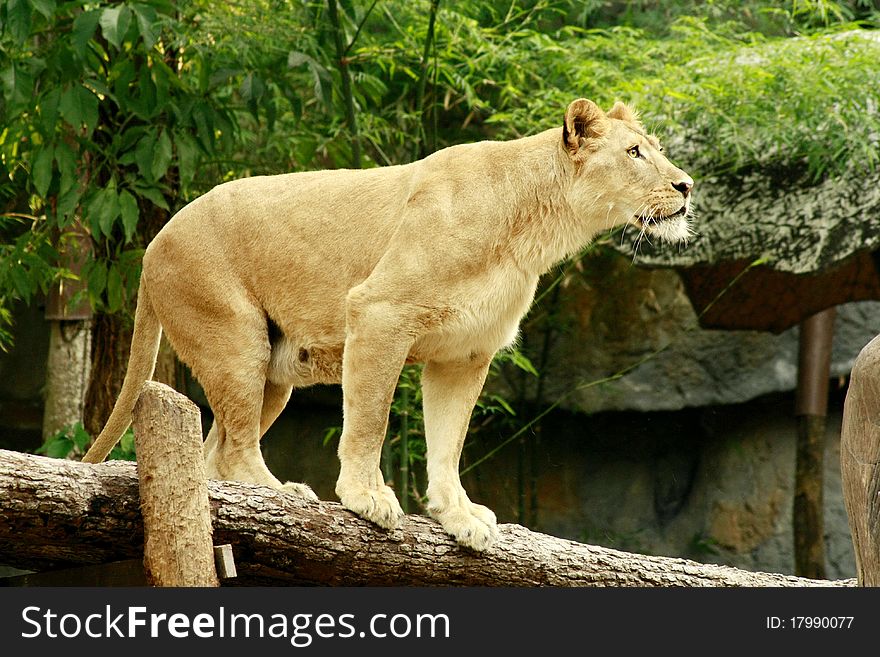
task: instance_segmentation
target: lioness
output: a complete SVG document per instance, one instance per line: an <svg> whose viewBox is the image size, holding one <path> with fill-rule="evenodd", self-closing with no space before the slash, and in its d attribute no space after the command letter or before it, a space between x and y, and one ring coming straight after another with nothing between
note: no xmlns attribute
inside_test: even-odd
<svg viewBox="0 0 880 657"><path fill-rule="evenodd" d="M532 302L539 276L559 261L581 249L599 232L624 223L669 241L687 238L692 179L669 162L626 104L617 102L606 115L594 102L578 98L567 107L562 126L523 139L452 146L411 164L370 169L306 172L242 179L220 185L177 212L145 251L129 365L122 391L107 424L83 461L102 461L127 427L142 383L152 376L162 329L203 387L216 419L204 445L208 476L267 485L316 499L307 484L282 484L265 466L258 442L283 409L294 387L342 382L344 421L338 451L341 467L335 491L345 507L383 527L394 528L404 515L394 493L384 482L378 465L394 389L404 362L424 362L422 381L427 449L428 511L460 544L480 551L490 546L497 532L494 512L470 501L458 477L458 463L471 414L494 354L515 341L520 321Z"/></svg>

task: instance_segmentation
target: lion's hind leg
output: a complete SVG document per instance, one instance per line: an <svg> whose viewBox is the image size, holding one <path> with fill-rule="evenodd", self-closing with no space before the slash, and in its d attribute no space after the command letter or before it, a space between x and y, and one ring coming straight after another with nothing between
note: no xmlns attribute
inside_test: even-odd
<svg viewBox="0 0 880 657"><path fill-rule="evenodd" d="M269 360L270 348L265 318L259 309L244 300L230 295L222 299L205 298L204 289L198 296L188 287L176 295L167 295L162 319L170 342L182 360L188 364L204 391L214 415L214 423L203 446L207 475L211 478L255 483L281 489L283 484L267 469L259 446L264 416L264 394L266 366ZM265 420L274 420L287 397L277 393L270 401L270 410L265 413Z"/></svg>
<svg viewBox="0 0 880 657"><path fill-rule="evenodd" d="M286 406L293 390L292 386L275 383L267 380L264 387L260 424L260 435L261 439ZM311 501L318 501L318 497L307 484L287 481L280 488L285 491Z"/></svg>
<svg viewBox="0 0 880 657"><path fill-rule="evenodd" d="M250 455L242 458L240 449L236 453L236 438L230 438L224 422L216 417L203 446L208 475L213 478L242 481L262 484L291 493L310 501L317 501L318 497L307 484L291 482L282 483L269 472L258 449L254 455L252 449ZM292 387L281 385L266 381L262 397L259 425L259 436L261 439L284 408L292 391ZM259 463L254 463L256 455L259 459Z"/></svg>

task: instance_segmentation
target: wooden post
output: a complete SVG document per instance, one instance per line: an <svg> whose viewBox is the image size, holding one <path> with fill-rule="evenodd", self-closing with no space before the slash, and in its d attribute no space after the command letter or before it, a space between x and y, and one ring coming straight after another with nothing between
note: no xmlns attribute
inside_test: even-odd
<svg viewBox="0 0 880 657"><path fill-rule="evenodd" d="M808 317L800 326L797 396L795 413L798 419L798 431L795 476L795 493L793 509L793 526L795 575L821 580L826 577L823 508L824 450L829 376L836 309L832 307Z"/></svg>
<svg viewBox="0 0 880 657"><path fill-rule="evenodd" d="M61 430L82 421L85 396L88 387L91 358L91 342L92 312L89 302L82 293L87 289L83 277L76 279L62 278L50 288L46 303L45 316L50 328L49 351L46 366L46 398L44 406L43 431L43 441L47 440ZM67 231L55 240L61 256L59 264L71 270L74 274L81 275L84 263L91 250L91 239L78 221ZM79 297L79 303L73 306L73 301Z"/></svg>
<svg viewBox="0 0 880 657"><path fill-rule="evenodd" d="M844 406L841 440L841 470L844 499L854 546L858 581L861 586L880 587L880 335L862 349L854 364Z"/></svg>
<svg viewBox="0 0 880 657"><path fill-rule="evenodd" d="M215 565L210 510L202 450L202 436L199 410L191 401L164 384L147 381L133 412L139 486L144 527L144 563L147 579L153 586L172 587L219 586Z"/></svg>

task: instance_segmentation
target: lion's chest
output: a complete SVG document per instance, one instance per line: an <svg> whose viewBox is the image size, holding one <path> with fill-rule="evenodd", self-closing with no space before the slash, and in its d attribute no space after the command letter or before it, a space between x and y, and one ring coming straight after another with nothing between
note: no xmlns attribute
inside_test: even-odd
<svg viewBox="0 0 880 657"><path fill-rule="evenodd" d="M436 329L418 338L410 351L410 361L421 362L431 360L458 360L470 358L474 354L491 355L514 342L518 334L520 321L527 311L533 299L538 277L527 277L517 273L499 272L485 280L475 281L465 289L459 291L452 300L450 319Z"/></svg>

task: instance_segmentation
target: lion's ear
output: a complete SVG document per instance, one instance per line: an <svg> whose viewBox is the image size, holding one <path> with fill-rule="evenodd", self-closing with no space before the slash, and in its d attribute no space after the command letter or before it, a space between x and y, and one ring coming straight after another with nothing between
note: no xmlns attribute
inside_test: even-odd
<svg viewBox="0 0 880 657"><path fill-rule="evenodd" d="M627 105L620 101L616 101L607 114L608 118L617 119L632 123L639 123L638 113Z"/></svg>
<svg viewBox="0 0 880 657"><path fill-rule="evenodd" d="M566 110L563 127L563 141L570 154L574 159L590 141L601 139L605 134L607 127L606 114L593 102L586 99L577 99L570 104Z"/></svg>

